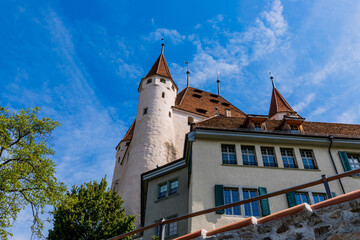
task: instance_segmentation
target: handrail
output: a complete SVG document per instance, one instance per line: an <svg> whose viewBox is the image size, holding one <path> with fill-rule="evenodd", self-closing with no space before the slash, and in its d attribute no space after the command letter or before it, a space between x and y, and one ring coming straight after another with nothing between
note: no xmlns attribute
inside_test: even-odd
<svg viewBox="0 0 360 240"><path fill-rule="evenodd" d="M190 218L225 209L233 207L268 198L280 195L301 189L307 188L313 186L318 185L326 181L330 182L341 178L360 173L360 169L355 169L357 170L353 170L339 174L326 178L326 177L310 182L293 187L277 191L263 195L248 199L216 207L195 212L185 215L167 220L158 222L141 228L137 229L133 231L110 238L107 240L116 240L124 238L146 230L151 229L160 225L171 223Z"/></svg>

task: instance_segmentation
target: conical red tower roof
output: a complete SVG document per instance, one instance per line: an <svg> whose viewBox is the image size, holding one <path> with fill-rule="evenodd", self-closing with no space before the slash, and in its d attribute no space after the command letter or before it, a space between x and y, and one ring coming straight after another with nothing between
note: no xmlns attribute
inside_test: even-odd
<svg viewBox="0 0 360 240"><path fill-rule="evenodd" d="M162 52L154 64L151 69L148 73L144 78L146 78L152 76L156 74L159 75L172 79L172 77L166 61L165 57L163 53Z"/></svg>
<svg viewBox="0 0 360 240"><path fill-rule="evenodd" d="M274 87L272 92L272 96L271 101L269 112L269 117L270 117L279 112L295 112L276 88Z"/></svg>

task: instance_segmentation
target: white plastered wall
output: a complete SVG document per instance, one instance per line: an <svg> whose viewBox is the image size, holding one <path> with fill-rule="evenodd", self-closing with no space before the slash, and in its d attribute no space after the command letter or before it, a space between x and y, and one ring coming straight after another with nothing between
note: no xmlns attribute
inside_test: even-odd
<svg viewBox="0 0 360 240"><path fill-rule="evenodd" d="M260 186L267 188L268 193L298 185L315 180L320 179L322 174L329 176L335 175L335 171L330 159L327 146L314 146L311 142L307 145L294 145L278 144L275 142L266 142L222 141L198 139L193 144L192 167L192 173L189 194L189 211L192 212L215 207L214 185L219 184L229 187L240 187L244 186L256 188ZM189 225L192 232L201 229L210 230L239 220L246 216L228 216L212 213L196 217L190 220ZM279 166L278 168L273 168L263 167L260 146L270 146L275 148L275 153ZM238 165L222 165L221 154L221 144L234 144L236 148L236 153ZM288 169L283 167L280 151L281 147L294 149L296 160L300 169ZM256 156L259 166L242 166L241 145L251 146L255 146ZM302 149L308 149L313 150L314 156L320 170L305 170L302 161L299 150ZM270 207L272 213L288 208L287 200L285 195L281 195L269 199ZM350 177L342 180L345 186L346 193L360 188L360 178ZM339 173L344 171L337 153L339 150L343 151L347 150L343 148L334 148L332 151ZM334 192L338 195L342 194L339 182L335 181L329 183L332 192ZM317 185L303 191L325 192L324 185ZM359 153L359 149L347 149L349 151L355 151Z"/></svg>

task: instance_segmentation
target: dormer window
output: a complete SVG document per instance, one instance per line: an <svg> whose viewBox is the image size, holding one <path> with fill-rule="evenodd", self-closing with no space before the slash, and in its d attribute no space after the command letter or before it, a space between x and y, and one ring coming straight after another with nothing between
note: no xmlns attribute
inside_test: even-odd
<svg viewBox="0 0 360 240"><path fill-rule="evenodd" d="M254 125L254 130L257 131L261 131L262 129L262 124L257 122L256 122L252 125Z"/></svg>
<svg viewBox="0 0 360 240"><path fill-rule="evenodd" d="M166 83L166 80L164 79L160 79L161 84L162 83Z"/></svg>
<svg viewBox="0 0 360 240"><path fill-rule="evenodd" d="M201 95L197 94L193 94L193 97L199 98L203 97Z"/></svg>
<svg viewBox="0 0 360 240"><path fill-rule="evenodd" d="M207 110L199 108L197 108L196 111L201 113L206 114Z"/></svg>
<svg viewBox="0 0 360 240"><path fill-rule="evenodd" d="M212 94L209 95L212 97L218 98L218 95Z"/></svg>
<svg viewBox="0 0 360 240"><path fill-rule="evenodd" d="M223 102L222 104L223 106L227 106L227 107L231 105L228 103Z"/></svg>
<svg viewBox="0 0 360 240"><path fill-rule="evenodd" d="M148 79L147 81L147 85L148 84L152 82L152 79Z"/></svg>
<svg viewBox="0 0 360 240"><path fill-rule="evenodd" d="M289 128L290 126L290 131L293 133L300 133L300 130L298 125L290 125Z"/></svg>
<svg viewBox="0 0 360 240"><path fill-rule="evenodd" d="M204 91L196 89L194 91L198 93L202 93Z"/></svg>
<svg viewBox="0 0 360 240"><path fill-rule="evenodd" d="M215 103L219 103L219 101L214 99L210 99L210 101Z"/></svg>

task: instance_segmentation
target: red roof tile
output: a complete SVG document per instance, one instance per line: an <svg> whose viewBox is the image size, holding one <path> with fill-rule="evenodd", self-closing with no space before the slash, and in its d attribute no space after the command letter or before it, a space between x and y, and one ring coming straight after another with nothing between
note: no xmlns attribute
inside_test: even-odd
<svg viewBox="0 0 360 240"><path fill-rule="evenodd" d="M209 117L216 115L216 107L218 108L218 112L220 115L224 115L227 108L231 111L231 116L238 117L244 117L247 115L222 97L212 93L190 87L187 87L178 93L175 103L175 108L190 112L204 116Z"/></svg>
<svg viewBox="0 0 360 240"><path fill-rule="evenodd" d="M135 126L135 119L134 121L131 125L126 134L122 140L123 141L130 141L132 138Z"/></svg>
<svg viewBox="0 0 360 240"><path fill-rule="evenodd" d="M337 137L354 138L360 138L360 124L346 124L336 123L314 122L310 122L306 121L302 123L303 133L298 133L302 135L325 136L332 135ZM215 129L238 130L244 129L243 124L245 120L245 117L229 117L217 116L210 119L205 120L195 124L195 128L199 127L204 128ZM280 132L277 128L281 122L281 120L273 120L267 119L265 122L266 128L266 132Z"/></svg>
<svg viewBox="0 0 360 240"><path fill-rule="evenodd" d="M165 57L163 53L162 52L154 64L151 69L148 73L144 78L146 78L155 75L155 74L170 78L171 80L172 78L172 77L166 61Z"/></svg>
<svg viewBox="0 0 360 240"><path fill-rule="evenodd" d="M279 112L292 112L294 111L284 98L276 88L274 86L272 93L271 101L270 105L269 114L270 117Z"/></svg>

